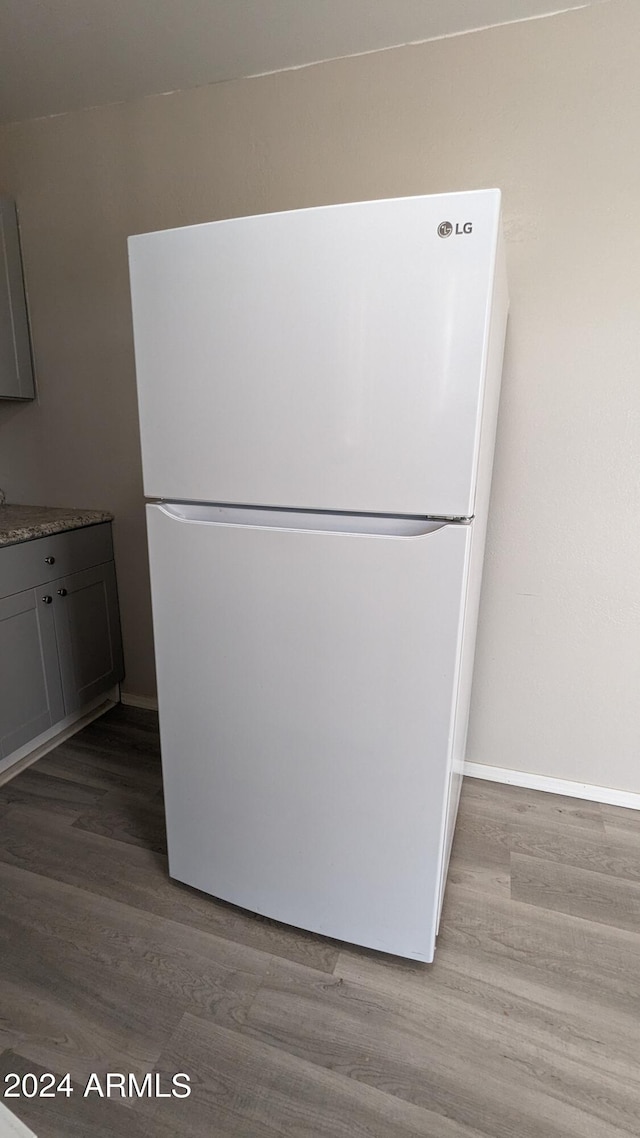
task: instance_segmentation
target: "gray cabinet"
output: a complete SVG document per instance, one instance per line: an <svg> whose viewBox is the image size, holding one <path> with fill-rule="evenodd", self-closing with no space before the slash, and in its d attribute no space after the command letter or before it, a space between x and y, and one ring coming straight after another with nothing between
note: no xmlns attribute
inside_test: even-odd
<svg viewBox="0 0 640 1138"><path fill-rule="evenodd" d="M4 758L49 728L64 716L64 705L58 659L53 609L51 603L47 603L36 589L30 589L0 600L0 758Z"/></svg>
<svg viewBox="0 0 640 1138"><path fill-rule="evenodd" d="M0 548L0 762L68 716L78 712L119 683L124 673L110 523L106 523Z"/></svg>
<svg viewBox="0 0 640 1138"><path fill-rule="evenodd" d="M57 580L53 584L53 607L65 713L70 714L88 703L102 692L110 688L122 678L123 672L115 573L112 561Z"/></svg>
<svg viewBox="0 0 640 1138"><path fill-rule="evenodd" d="M26 301L15 203L10 198L0 197L0 398L15 399L30 399L34 397L34 384Z"/></svg>

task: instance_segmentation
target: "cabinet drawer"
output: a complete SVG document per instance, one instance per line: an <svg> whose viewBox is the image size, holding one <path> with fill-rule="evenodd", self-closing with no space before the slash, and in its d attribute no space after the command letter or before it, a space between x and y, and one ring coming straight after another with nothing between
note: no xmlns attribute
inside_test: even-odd
<svg viewBox="0 0 640 1138"><path fill-rule="evenodd" d="M113 551L110 522L106 522L24 542L14 545L0 548L0 596L5 596L42 585L61 577L113 559Z"/></svg>

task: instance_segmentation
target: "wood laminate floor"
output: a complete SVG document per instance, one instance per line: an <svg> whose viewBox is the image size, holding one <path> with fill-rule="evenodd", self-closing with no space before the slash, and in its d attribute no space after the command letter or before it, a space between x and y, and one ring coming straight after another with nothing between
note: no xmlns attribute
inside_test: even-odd
<svg viewBox="0 0 640 1138"><path fill-rule="evenodd" d="M630 811L470 780L465 785L435 964L426 966L388 958L262 920L168 880L156 716L119 706L0 789L0 1081L8 1074L70 1073L73 1095L4 1101L41 1138L505 1138L611 1138L640 1134L640 816ZM108 1099L82 1093L90 1073L131 1072L140 1081L151 1071L166 1094L175 1071L191 1078L190 1098Z"/></svg>

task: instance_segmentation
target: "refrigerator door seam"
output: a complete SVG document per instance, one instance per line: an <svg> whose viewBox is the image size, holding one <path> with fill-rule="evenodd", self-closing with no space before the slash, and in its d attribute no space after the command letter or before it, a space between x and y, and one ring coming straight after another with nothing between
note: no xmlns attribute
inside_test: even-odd
<svg viewBox="0 0 640 1138"><path fill-rule="evenodd" d="M390 538L403 540L420 538L447 527L448 523L445 519L403 518L389 516L334 513L320 513L258 509L247 507L196 506L184 504L156 503L154 508L172 520L182 525L220 526L289 532L300 532L348 536L352 535Z"/></svg>

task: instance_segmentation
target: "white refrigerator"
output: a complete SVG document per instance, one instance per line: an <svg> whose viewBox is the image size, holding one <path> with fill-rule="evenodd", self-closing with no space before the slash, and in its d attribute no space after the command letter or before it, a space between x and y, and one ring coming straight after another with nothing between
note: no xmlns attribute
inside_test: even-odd
<svg viewBox="0 0 640 1138"><path fill-rule="evenodd" d="M422 961L432 961L461 782L508 300L497 189L339 205L227 220L131 237L129 247L137 377L148 529L170 875L251 912L345 941Z"/></svg>

